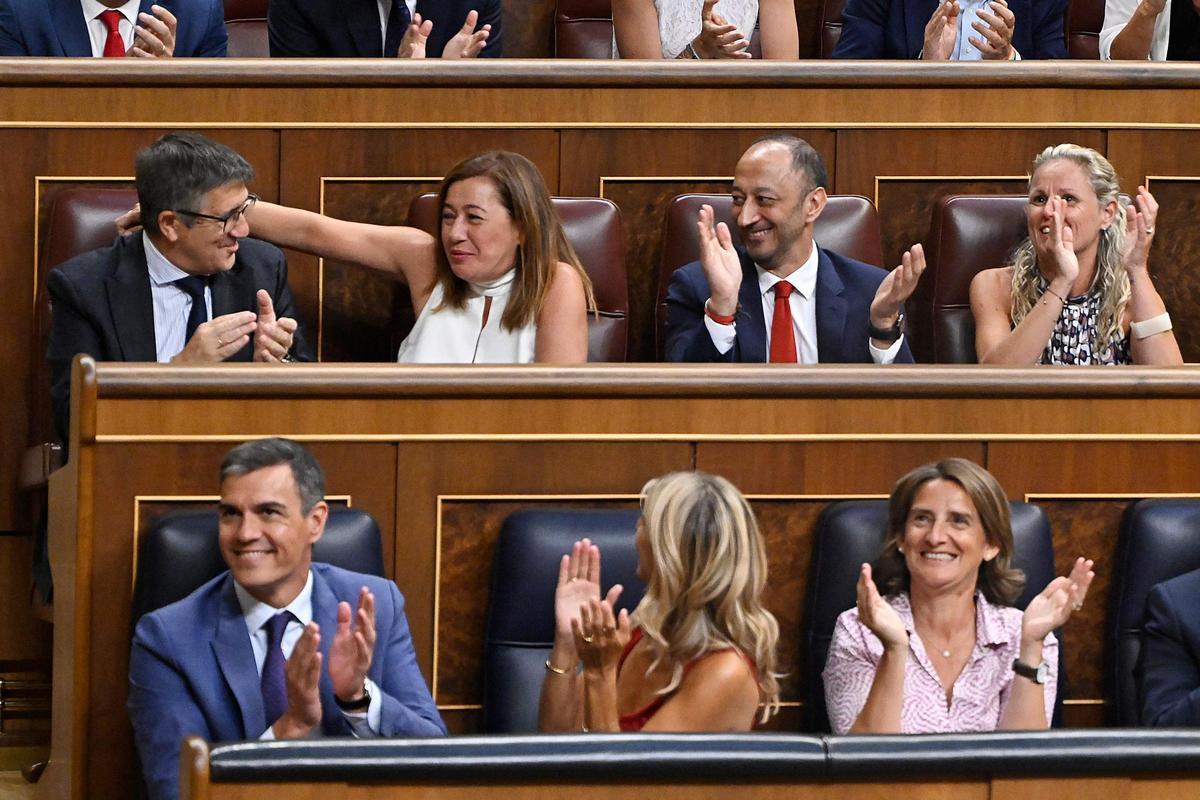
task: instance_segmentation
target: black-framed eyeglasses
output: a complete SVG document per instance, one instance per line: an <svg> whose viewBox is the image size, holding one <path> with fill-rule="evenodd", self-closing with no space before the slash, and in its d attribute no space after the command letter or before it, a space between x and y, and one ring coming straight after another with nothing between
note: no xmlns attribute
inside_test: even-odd
<svg viewBox="0 0 1200 800"><path fill-rule="evenodd" d="M244 203L237 208L221 216L207 214L184 209L175 209L176 213L190 216L195 218L209 220L221 223L223 233L228 234L233 227L248 213L259 199L257 195L250 193Z"/></svg>

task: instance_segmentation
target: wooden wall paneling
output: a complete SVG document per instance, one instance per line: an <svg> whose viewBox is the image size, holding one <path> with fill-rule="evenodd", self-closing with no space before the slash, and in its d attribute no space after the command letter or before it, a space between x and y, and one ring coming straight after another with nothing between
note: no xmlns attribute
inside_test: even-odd
<svg viewBox="0 0 1200 800"><path fill-rule="evenodd" d="M439 519L436 498L472 496L495 498L488 501L541 504L551 499L557 504L589 505L588 494L635 496L647 480L673 470L691 468L693 451L687 442L529 442L402 443L399 448L396 493L397 530L443 531L448 543L465 540L459 531L445 529L449 520ZM438 583L436 574L437 554L435 537L415 535L396 562L396 579L407 600L407 611L418 661L427 680L464 665L453 662L465 655L450 645L456 641L456 629L482 630L493 550L490 545L498 531L477 534L479 547L466 551L476 566L441 561L447 571ZM468 709L463 712L447 711L447 724L466 732L478 726L477 712ZM474 575L469 585L458 585L452 578L461 575ZM479 652L465 643L457 643L467 649L466 657ZM435 612L439 634L435 640Z"/></svg>
<svg viewBox="0 0 1200 800"><path fill-rule="evenodd" d="M799 54L801 59L820 59L820 48L821 26L824 0L794 0L799 38Z"/></svg>
<svg viewBox="0 0 1200 800"><path fill-rule="evenodd" d="M503 58L550 58L553 54L555 0L503 0L502 18Z"/></svg>
<svg viewBox="0 0 1200 800"><path fill-rule="evenodd" d="M32 559L32 537L28 535L0 535L0 661L36 661L41 669L48 670L51 642L51 627L46 623L35 619L31 612L31 583L30 566Z"/></svg>
<svg viewBox="0 0 1200 800"><path fill-rule="evenodd" d="M287 205L319 211L324 203L326 213L356 221L402 225L407 217L409 200L425 191L435 191L441 178L460 160L492 148L520 152L537 164L552 192L558 183L558 143L555 131L507 130L373 130L326 130L296 129L281 132L281 201ZM411 308L405 309L407 290L358 267L326 261L323 272L318 258L289 251L290 279L302 320L320 347L323 360L394 361L398 342L396 334L406 323L411 326ZM401 320L389 319L397 308L406 314Z"/></svg>
<svg viewBox="0 0 1200 800"><path fill-rule="evenodd" d="M1034 156L1046 146L1069 140L1104 151L1104 132L1096 130L1064 129L844 129L837 132L837 161L834 182L836 193L860 194L875 199L881 222L885 265L897 264L904 249L927 238L931 210L937 198L943 194L991 190L1001 194L1024 190L1024 181L1017 177L1027 175Z"/></svg>
<svg viewBox="0 0 1200 800"><path fill-rule="evenodd" d="M564 195L605 196L621 207L626 239L626 267L628 276L630 307L630 361L658 361L654 341L654 305L663 233L663 222L667 205L677 195L692 192L728 193L736 163L748 146L760 136L774 131L768 128L743 130L686 128L674 129L669 137L652 130L566 130L562 132L562 178L560 190ZM833 133L822 130L798 130L823 156L831 168L835 153Z"/></svg>
<svg viewBox="0 0 1200 800"><path fill-rule="evenodd" d="M1101 796L1109 800L1126 800L1132 797L1133 785L1137 780L1126 777L1117 778L1107 777L1076 777L1069 780L1046 778L993 778L991 787L990 800L1026 800L1030 798L1055 798L1059 800L1091 800Z"/></svg>

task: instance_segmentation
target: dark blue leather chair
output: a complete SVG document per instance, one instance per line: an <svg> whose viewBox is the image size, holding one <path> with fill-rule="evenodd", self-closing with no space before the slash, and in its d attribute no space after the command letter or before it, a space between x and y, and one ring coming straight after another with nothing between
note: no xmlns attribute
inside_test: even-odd
<svg viewBox="0 0 1200 800"><path fill-rule="evenodd" d="M181 599L227 568L218 547L218 513L214 510L195 510L166 514L154 523L140 546L131 622L135 625L142 615ZM331 508L323 535L313 547L313 560L355 571L384 577L381 538L377 523L369 513L351 508Z"/></svg>
<svg viewBox="0 0 1200 800"><path fill-rule="evenodd" d="M830 730L826 712L822 674L838 615L855 605L858 574L863 562L874 562L880 554L887 531L887 500L882 500L833 502L820 515L814 537L814 550L809 573L807 606L803 617L804 689L807 730L823 731ZM1014 565L1025 572L1027 586L1015 605L1021 609L1056 576L1050 527L1044 511L1038 506L1022 502L1010 502L1015 550ZM1065 682L1063 651L1060 646L1058 697L1055 710L1055 724L1059 723Z"/></svg>
<svg viewBox="0 0 1200 800"><path fill-rule="evenodd" d="M538 703L545 667L554 639L554 595L561 556L570 552L573 542L588 537L600 548L602 563L601 584L604 591L617 582L624 586L617 608L635 609L645 589L636 575L637 558L634 540L639 510L623 510L525 510L511 514L504 522L497 547L486 630L484 678L484 729L490 733L520 733L536 731Z"/></svg>
<svg viewBox="0 0 1200 800"><path fill-rule="evenodd" d="M1110 723L1133 727L1141 722L1140 698L1135 673L1140 651L1146 600L1152 587L1161 582L1200 568L1200 500L1176 499L1146 499L1130 505L1123 517L1117 550L1113 560L1108 633L1106 645L1108 656L1105 697L1111 698Z"/></svg>

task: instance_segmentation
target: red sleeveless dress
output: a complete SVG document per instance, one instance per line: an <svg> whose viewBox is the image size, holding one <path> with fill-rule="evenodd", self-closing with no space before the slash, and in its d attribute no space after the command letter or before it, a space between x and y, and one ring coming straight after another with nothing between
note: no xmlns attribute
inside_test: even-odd
<svg viewBox="0 0 1200 800"><path fill-rule="evenodd" d="M642 708L629 714L619 715L619 727L622 732L639 732L669 698L672 694L664 694L659 696ZM637 627L632 632L629 640L622 653L618 662L618 677L628 655L643 637L642 627ZM684 665L683 670L684 677L695 664L712 655L737 649L730 647L708 651ZM744 659L757 679L757 672L754 662L742 652L736 651Z"/></svg>

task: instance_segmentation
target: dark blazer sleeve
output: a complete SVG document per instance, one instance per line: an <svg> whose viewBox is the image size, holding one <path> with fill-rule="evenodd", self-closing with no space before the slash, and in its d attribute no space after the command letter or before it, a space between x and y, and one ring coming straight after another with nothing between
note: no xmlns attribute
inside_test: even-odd
<svg viewBox="0 0 1200 800"><path fill-rule="evenodd" d="M386 630L380 629L375 658L370 671L372 678L384 693L380 729L381 736L441 736L446 734L446 729L418 666L404 609L404 599L393 582L387 581L385 595L376 599L381 609L388 608ZM378 622L384 622L382 614L377 614Z"/></svg>
<svg viewBox="0 0 1200 800"><path fill-rule="evenodd" d="M194 13L197 24L203 25L203 32L194 48L189 52L180 53L176 51L176 56L189 57L223 57L227 55L228 38L224 20L224 6L221 0L209 0L207 14L202 18L198 8Z"/></svg>
<svg viewBox="0 0 1200 800"><path fill-rule="evenodd" d="M288 285L288 270L286 259L281 251L276 248L272 247L277 256L274 272L275 280L274 286L270 289L272 296L272 301L277 317L289 317L297 320L298 326L293 338L293 343L290 353L292 358L298 361L309 362L314 361L314 354L305 336L304 326L300 324L292 294Z"/></svg>
<svg viewBox="0 0 1200 800"><path fill-rule="evenodd" d="M486 45L479 57L498 58L503 56L502 35L502 0L487 0L486 5L481 3L479 24L477 28L489 23L492 27Z"/></svg>
<svg viewBox="0 0 1200 800"><path fill-rule="evenodd" d="M135 732L135 740L151 800L175 800L178 796L180 746L185 736L198 735L211 742L214 738L202 712L172 654L176 645L171 643L168 632L156 613L142 617L135 630L130 657L129 690L126 706Z"/></svg>
<svg viewBox="0 0 1200 800"><path fill-rule="evenodd" d="M887 27L889 0L848 0L842 12L842 28L839 40L834 50L833 57L848 59L876 59L885 57L885 42Z"/></svg>
<svg viewBox="0 0 1200 800"><path fill-rule="evenodd" d="M709 295L709 289L699 262L693 262L672 272L669 284L667 298L667 319L665 357L668 362L733 362L737 348L735 344L727 353L721 354L715 346L704 322L704 305Z"/></svg>
<svg viewBox="0 0 1200 800"><path fill-rule="evenodd" d="M304 0L271 0L268 7L268 29L269 53L271 57L319 57L324 55L321 40L305 15L300 11L299 4Z"/></svg>
<svg viewBox="0 0 1200 800"><path fill-rule="evenodd" d="M17 12L10 0L0 0L0 56L28 56L29 54L22 35Z"/></svg>
<svg viewBox="0 0 1200 800"><path fill-rule="evenodd" d="M1152 589L1147 600L1146 617L1138 666L1142 699L1142 723L1151 726L1200 726L1200 630L1193 625L1186 629L1180 618L1180 606L1170 592L1170 584L1159 584ZM1195 602L1200 601L1200 597L1193 597L1188 619L1195 620ZM1195 580L1191 585L1200 586Z"/></svg>
<svg viewBox="0 0 1200 800"><path fill-rule="evenodd" d="M1065 19L1067 0L1032 0L1030 13L1032 17L1032 51L1029 53L1021 52L1022 59L1067 59L1067 52L1065 42Z"/></svg>
<svg viewBox="0 0 1200 800"><path fill-rule="evenodd" d="M47 283L52 311L52 321L46 357L50 372L50 389L55 425L61 441L67 441L69 430L71 367L74 356L81 352L99 360L108 360L102 333L93 317L87 313L85 298L90 293L87 289L78 285L71 275L60 269L54 269L48 274Z"/></svg>

